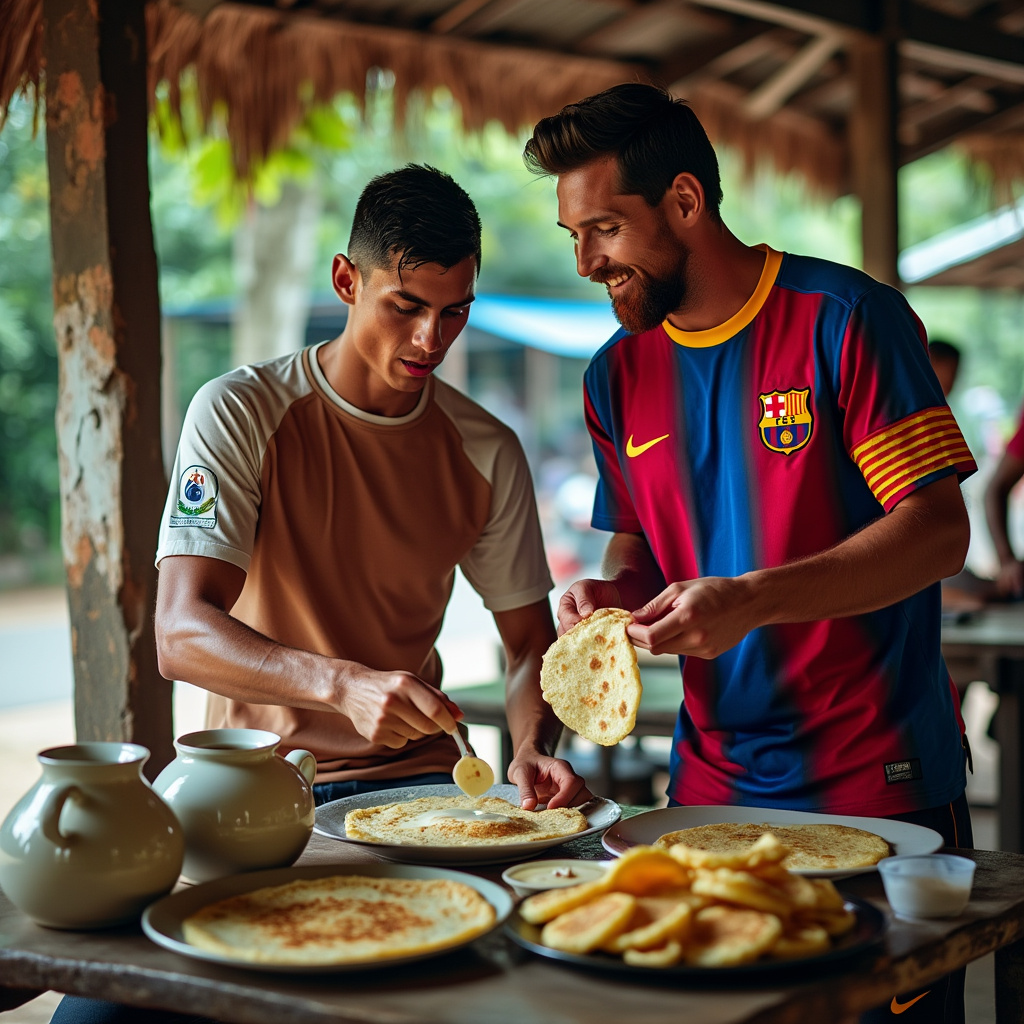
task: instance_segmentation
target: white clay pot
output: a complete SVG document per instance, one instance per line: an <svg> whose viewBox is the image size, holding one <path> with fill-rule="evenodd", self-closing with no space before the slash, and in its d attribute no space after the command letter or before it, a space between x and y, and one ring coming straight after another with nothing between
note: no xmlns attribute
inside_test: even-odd
<svg viewBox="0 0 1024 1024"><path fill-rule="evenodd" d="M43 776L13 808L0 827L0 885L12 903L41 925L65 929L104 928L136 919L148 903L169 891L177 881L182 864L184 842L182 830L174 815L140 773L150 753L143 745L117 742L93 742L50 748L38 754Z"/></svg>
<svg viewBox="0 0 1024 1024"><path fill-rule="evenodd" d="M215 729L186 734L174 741L178 756L159 774L153 786L178 816L185 834L184 876L194 881L205 881L233 873L292 865L305 847L313 828L315 810L311 786L316 770L316 760L308 750L293 750L284 758L275 752L282 738L272 732L252 729Z"/></svg>

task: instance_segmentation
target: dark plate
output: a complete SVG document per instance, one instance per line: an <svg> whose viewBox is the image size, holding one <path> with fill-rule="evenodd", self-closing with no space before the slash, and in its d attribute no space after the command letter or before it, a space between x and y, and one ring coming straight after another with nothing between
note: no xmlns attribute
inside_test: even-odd
<svg viewBox="0 0 1024 1024"><path fill-rule="evenodd" d="M667 967L646 967L627 964L622 958L602 953L574 954L550 948L540 942L541 927L525 922L516 909L505 923L506 933L519 945L540 956L574 966L614 974L685 981L690 980L704 982L718 980L728 984L738 980L774 978L785 972L804 970L808 967L822 967L858 954L880 940L886 925L885 916L869 902L844 895L845 907L856 914L857 922L854 929L838 939L829 950L813 956L786 960L761 960L732 967L707 968L678 965Z"/></svg>

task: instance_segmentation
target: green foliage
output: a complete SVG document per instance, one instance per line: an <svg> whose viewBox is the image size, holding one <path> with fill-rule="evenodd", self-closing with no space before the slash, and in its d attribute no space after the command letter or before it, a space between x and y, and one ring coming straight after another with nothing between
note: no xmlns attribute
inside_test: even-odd
<svg viewBox="0 0 1024 1024"><path fill-rule="evenodd" d="M225 135L223 114L218 110L206 131L200 123L193 84L184 83L183 126L172 119L166 95L161 96L154 112L150 162L153 216L160 271L160 295L165 312L204 304L213 311L205 321L174 321L179 397L183 406L201 383L227 368L230 340L225 310L236 289L232 271L232 231L251 202L274 203L284 181L298 179L320 189L324 202L317 243L317 292L328 292L331 257L345 247L356 198L369 177L410 161L428 163L451 173L477 201L484 227L481 289L603 299L603 291L577 276L570 240L558 226L553 182L531 176L520 161L524 136L512 137L495 124L469 138L462 133L458 108L443 90L413 105L405 131L395 129L390 92L375 93L364 112L346 95L327 106L312 106L287 147L256 168L252 184L238 180ZM53 340L46 163L42 138L32 139L32 104L16 101L0 139L0 451L0 554L29 554L58 544L57 460L54 424L57 366ZM739 158L722 151L725 222L741 239L856 264L859 260L859 210L850 197L830 204L814 199L799 180L761 172L745 179ZM976 292L917 288L909 296L930 330L961 344L965 353L962 377L953 398L980 384L1002 395L1009 417L1024 392L1024 347L1020 338L1024 298ZM946 152L922 160L901 172L903 245L909 245L984 213L992 204L990 191L974 177L963 157Z"/></svg>
<svg viewBox="0 0 1024 1024"><path fill-rule="evenodd" d="M53 337L47 174L42 139L32 137L33 110L30 101L23 99L14 103L0 142L0 316L0 554L15 553L35 559L59 543L58 471L54 417L56 401L57 362Z"/></svg>

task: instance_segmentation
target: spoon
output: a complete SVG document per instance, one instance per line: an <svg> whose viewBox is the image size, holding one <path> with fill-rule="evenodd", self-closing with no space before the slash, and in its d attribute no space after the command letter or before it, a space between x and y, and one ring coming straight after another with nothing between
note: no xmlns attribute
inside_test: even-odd
<svg viewBox="0 0 1024 1024"><path fill-rule="evenodd" d="M462 792L471 797L480 796L493 786L495 779L493 771L486 762L472 754L457 728L452 734L462 755L454 767L452 773L453 781Z"/></svg>

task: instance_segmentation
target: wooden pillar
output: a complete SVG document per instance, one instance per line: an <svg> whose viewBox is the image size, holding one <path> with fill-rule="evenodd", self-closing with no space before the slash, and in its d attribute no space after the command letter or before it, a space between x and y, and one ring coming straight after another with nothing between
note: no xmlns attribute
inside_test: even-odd
<svg viewBox="0 0 1024 1024"><path fill-rule="evenodd" d="M57 423L64 555L71 617L77 735L81 740L128 739L145 744L153 752L146 771L151 774L172 757L171 687L157 672L152 620L156 575L152 563L165 486L160 447L160 328L156 259L150 218L147 143L146 39L144 5L132 0L43 0L46 131L49 176L55 329L59 363Z"/></svg>
<svg viewBox="0 0 1024 1024"><path fill-rule="evenodd" d="M898 244L898 193L897 182L898 160L897 125L898 116L897 71L898 56L895 42L886 36L865 36L855 40L849 51L854 93L848 133L852 186L861 203L862 267L873 278L895 286L900 284L897 270Z"/></svg>

